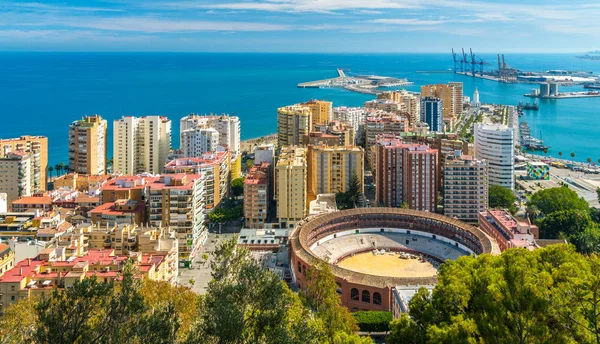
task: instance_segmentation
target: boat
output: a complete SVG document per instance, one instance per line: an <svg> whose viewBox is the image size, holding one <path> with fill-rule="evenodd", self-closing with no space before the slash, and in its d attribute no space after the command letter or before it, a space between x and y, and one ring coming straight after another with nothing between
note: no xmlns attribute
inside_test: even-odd
<svg viewBox="0 0 600 344"><path fill-rule="evenodd" d="M587 89L600 89L600 83L587 83L589 84L584 84L583 87Z"/></svg>
<svg viewBox="0 0 600 344"><path fill-rule="evenodd" d="M532 136L531 135L531 130L527 122L521 122L519 125L520 145L525 149L532 150L530 149L537 150L543 150L548 149L551 147L544 144L543 139L538 139Z"/></svg>

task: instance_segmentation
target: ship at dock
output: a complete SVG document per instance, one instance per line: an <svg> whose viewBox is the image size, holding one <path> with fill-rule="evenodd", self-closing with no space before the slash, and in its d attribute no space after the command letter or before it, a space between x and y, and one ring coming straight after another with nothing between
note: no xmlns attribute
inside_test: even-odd
<svg viewBox="0 0 600 344"><path fill-rule="evenodd" d="M523 111L521 110L532 110L536 111L539 110L539 106L537 102L534 102L532 105L530 102L526 102L524 105L523 102L520 102L517 107L517 110L521 112Z"/></svg>
<svg viewBox="0 0 600 344"><path fill-rule="evenodd" d="M519 125L520 144L523 149L530 150L535 150L535 151L548 149L551 147L544 144L543 139L534 138L536 137L531 136L531 130L527 122L521 122Z"/></svg>

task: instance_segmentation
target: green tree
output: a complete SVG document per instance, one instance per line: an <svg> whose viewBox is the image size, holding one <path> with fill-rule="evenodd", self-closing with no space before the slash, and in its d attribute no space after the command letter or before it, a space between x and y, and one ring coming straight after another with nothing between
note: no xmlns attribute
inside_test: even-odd
<svg viewBox="0 0 600 344"><path fill-rule="evenodd" d="M57 177L61 175L61 172L63 168L64 167L60 165L62 164L56 164L54 168L56 171L56 175Z"/></svg>
<svg viewBox="0 0 600 344"><path fill-rule="evenodd" d="M232 191L233 195L237 197L242 195L244 191L244 178L237 178L232 181L231 186Z"/></svg>
<svg viewBox="0 0 600 344"><path fill-rule="evenodd" d="M558 153L560 159L562 159L563 153L564 152L560 151Z"/></svg>
<svg viewBox="0 0 600 344"><path fill-rule="evenodd" d="M514 193L510 189L497 185L491 185L489 188L489 208L501 208L508 209L510 213L515 213L517 209L514 204L516 200Z"/></svg>
<svg viewBox="0 0 600 344"><path fill-rule="evenodd" d="M400 206L401 209L409 209L409 206L407 202L402 202Z"/></svg>
<svg viewBox="0 0 600 344"><path fill-rule="evenodd" d="M29 297L31 298L22 299L8 308L0 319L0 343L8 344L33 343L33 331L38 321L36 310L36 297Z"/></svg>
<svg viewBox="0 0 600 344"><path fill-rule="evenodd" d="M596 191L597 195L597 198L600 203L600 187L599 188L598 187Z"/></svg>
<svg viewBox="0 0 600 344"><path fill-rule="evenodd" d="M587 157L589 158L587 158L588 166L589 167L592 161L592 158Z"/></svg>
<svg viewBox="0 0 600 344"><path fill-rule="evenodd" d="M391 312L379 311L359 311L357 312L353 312L352 314L358 326L360 331L365 332L385 332L389 331L389 323L393 320L393 316Z"/></svg>
<svg viewBox="0 0 600 344"><path fill-rule="evenodd" d="M253 161L251 159L247 159L249 160L246 160L245 165L247 170L250 170L254 165Z"/></svg>
<svg viewBox="0 0 600 344"><path fill-rule="evenodd" d="M538 220L537 223L540 229L540 237L546 239L557 239L561 237L569 238L583 231L587 228L594 225L588 210L577 210L572 209L568 210L561 210L553 212Z"/></svg>
<svg viewBox="0 0 600 344"><path fill-rule="evenodd" d="M355 208L362 192L362 183L359 179L356 174L352 174L350 178L345 192L338 192L336 195L336 202L339 209L348 209Z"/></svg>
<svg viewBox="0 0 600 344"><path fill-rule="evenodd" d="M335 278L327 263L323 261L319 261L307 270L305 282L306 286L302 293L303 298L308 307L315 312L317 317L322 320L328 333L327 338L333 338L337 332L343 332L349 334L356 332L358 329L356 322L347 309L341 305L341 300L336 290L337 286L335 282Z"/></svg>
<svg viewBox="0 0 600 344"><path fill-rule="evenodd" d="M577 193L570 189L565 187L557 187L539 191L533 195L527 205L529 207L534 206L539 210L541 218L556 211L565 210L574 210L589 211L589 204L582 198L578 197Z"/></svg>
<svg viewBox="0 0 600 344"><path fill-rule="evenodd" d="M49 165L48 170L49 177L52 177L54 169L51 165L50 167Z"/></svg>
<svg viewBox="0 0 600 344"><path fill-rule="evenodd" d="M544 148L543 151L545 156L547 156L549 150L547 149L549 148Z"/></svg>

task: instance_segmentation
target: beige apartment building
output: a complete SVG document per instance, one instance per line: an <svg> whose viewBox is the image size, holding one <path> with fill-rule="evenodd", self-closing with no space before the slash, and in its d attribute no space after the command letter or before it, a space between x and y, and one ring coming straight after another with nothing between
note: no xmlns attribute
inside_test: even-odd
<svg viewBox="0 0 600 344"><path fill-rule="evenodd" d="M367 161L370 166L374 166L375 162L375 147L377 139L380 135L398 135L409 130L409 124L407 118L392 114L385 113L381 114L377 114L367 117L365 124L366 140L366 151Z"/></svg>
<svg viewBox="0 0 600 344"><path fill-rule="evenodd" d="M106 151L107 129L107 121L98 115L85 117L72 123L69 128L69 168L71 172L93 175L106 174Z"/></svg>
<svg viewBox="0 0 600 344"><path fill-rule="evenodd" d="M323 133L334 136L338 138L338 143L334 145L351 146L355 144L355 133L354 128L350 125L351 124L333 120L325 123L317 124L314 127L315 131L318 132ZM304 136L302 141L305 141ZM308 134L312 134L312 132Z"/></svg>
<svg viewBox="0 0 600 344"><path fill-rule="evenodd" d="M275 171L275 198L277 202L277 216L281 228L289 228L293 227L307 215L307 152L306 148L294 147L282 147Z"/></svg>
<svg viewBox="0 0 600 344"><path fill-rule="evenodd" d="M299 105L305 106L309 108L311 112L312 120L313 127L318 124L327 123L331 121L333 112L332 106L332 102L327 101L315 100L311 100Z"/></svg>
<svg viewBox="0 0 600 344"><path fill-rule="evenodd" d="M21 151L31 153L33 158L34 170L34 191L45 191L47 188L48 166L48 138L43 136L22 136L18 138L4 139L0 139L0 159L10 152Z"/></svg>
<svg viewBox="0 0 600 344"><path fill-rule="evenodd" d="M0 193L7 193L7 205L10 210L11 204L20 197L32 195L35 191L36 170L34 154L21 151L15 151L5 154L0 160Z"/></svg>
<svg viewBox="0 0 600 344"><path fill-rule="evenodd" d="M318 194L334 194L340 192L346 192L352 176L356 176L361 186L361 191L364 191L364 152L362 148L354 146L315 146L309 145L307 152L307 204L316 199Z"/></svg>
<svg viewBox="0 0 600 344"><path fill-rule="evenodd" d="M293 105L291 106L282 107L278 109L278 144L280 148L286 146L296 146L301 144L302 138L303 136L308 134L312 129L312 111L308 106L300 105Z"/></svg>
<svg viewBox="0 0 600 344"><path fill-rule="evenodd" d="M443 112L443 116L445 120L452 118L454 118L463 112L463 86L462 82L451 82L447 85L443 84L431 85L425 85L421 87L421 97L430 97L442 99Z"/></svg>
<svg viewBox="0 0 600 344"><path fill-rule="evenodd" d="M146 172L154 174L160 174L167 160L171 144L171 122L168 118L159 116L134 117L130 116L125 116L120 119L114 121L113 128L113 172L128 175L136 175Z"/></svg>
<svg viewBox="0 0 600 344"><path fill-rule="evenodd" d="M479 213L486 211L488 207L488 168L486 160L477 160L470 156L461 154L458 150L456 154L448 156L445 160L444 171L444 215L457 218L460 220L470 222L477 222Z"/></svg>
<svg viewBox="0 0 600 344"><path fill-rule="evenodd" d="M419 121L420 115L420 96L416 94L410 93L405 90L400 91L394 91L384 92L377 95L377 99L386 99L391 100L395 102L404 104L404 111L406 111L407 116L411 125L415 125Z"/></svg>

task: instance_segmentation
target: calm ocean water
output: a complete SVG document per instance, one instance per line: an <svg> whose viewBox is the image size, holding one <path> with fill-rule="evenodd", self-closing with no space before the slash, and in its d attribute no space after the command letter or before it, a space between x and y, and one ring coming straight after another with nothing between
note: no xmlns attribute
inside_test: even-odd
<svg viewBox="0 0 600 344"><path fill-rule="evenodd" d="M112 155L112 121L124 115L165 115L173 120L173 146L178 146L178 120L189 113L232 113L240 117L242 122L242 138L252 138L276 131L276 107L315 98L333 101L335 106L357 106L374 97L335 89L297 89L296 83L337 76L335 68L347 68L357 74L375 74L407 78L416 84L406 89L418 91L423 84L462 81L465 85L465 95L471 95L476 86L479 90L481 101L516 105L534 85L504 84L446 73L415 73L419 70L447 70L453 66L450 54L231 54L105 53L0 53L0 137L13 137L26 134L49 136L51 164L67 161L68 124L82 116L98 113L109 121L108 155ZM539 112L527 112L523 119L529 122L535 136L542 136L554 156L560 151L576 153L576 160L600 159L600 147L596 136L600 133L600 98L541 100ZM511 66L525 70L572 69L600 72L600 62L577 59L570 55L510 54L505 56ZM496 55L483 55L491 64L487 69L495 68ZM579 86L561 90L584 90Z"/></svg>

